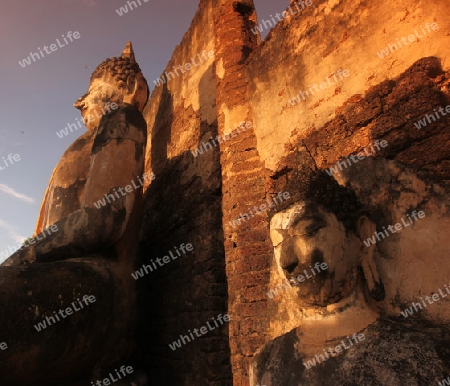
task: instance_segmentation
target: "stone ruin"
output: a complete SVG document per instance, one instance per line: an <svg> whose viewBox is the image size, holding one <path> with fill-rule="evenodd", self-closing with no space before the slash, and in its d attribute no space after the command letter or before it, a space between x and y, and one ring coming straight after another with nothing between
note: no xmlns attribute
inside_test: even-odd
<svg viewBox="0 0 450 386"><path fill-rule="evenodd" d="M105 131L116 126L136 128L135 139L146 151L128 159L137 169L156 177L145 180L141 204L137 188L135 205L121 199L112 214L93 215L131 225L122 234L110 224L115 246L105 241L105 232L85 232L90 244L85 250L49 248L50 262L36 262L25 253L22 262L0 268L0 295L4 304L0 325L10 338L8 350L0 351L0 376L12 385L38 384L83 385L128 363L136 370L134 384L167 385L430 385L447 380L450 374L450 301L445 296L450 285L448 259L450 152L450 38L449 3L443 0L369 3L364 1L314 0L298 13L280 10L279 21L263 42L256 26L266 26L257 17L253 1L201 0L199 9L146 104L121 105L117 114L101 121ZM98 299L75 323L38 338L23 330L45 313L58 309L58 299L71 299L86 293ZM117 171L109 173L114 182L100 181L92 185L98 198L128 178ZM114 80L143 96L146 91L141 79L130 83L119 70ZM166 76L205 52L215 52L196 66L175 76ZM83 235L87 222L76 228L65 222L64 234ZM80 196L74 189L64 205L70 215ZM68 157L85 149L71 146ZM74 258L70 261L62 260L67 252ZM291 1L291 8L307 2Z"/></svg>

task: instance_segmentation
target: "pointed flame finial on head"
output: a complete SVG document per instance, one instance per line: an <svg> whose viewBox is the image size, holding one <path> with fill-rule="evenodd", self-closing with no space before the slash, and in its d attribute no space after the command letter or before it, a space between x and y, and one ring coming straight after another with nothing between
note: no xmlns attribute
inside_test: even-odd
<svg viewBox="0 0 450 386"><path fill-rule="evenodd" d="M130 58L130 60L136 62L133 49L131 41L128 41L123 51L121 56Z"/></svg>

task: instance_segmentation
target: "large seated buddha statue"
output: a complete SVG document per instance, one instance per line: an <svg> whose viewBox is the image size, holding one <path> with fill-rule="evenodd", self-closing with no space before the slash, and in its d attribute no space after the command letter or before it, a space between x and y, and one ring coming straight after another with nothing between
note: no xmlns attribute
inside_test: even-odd
<svg viewBox="0 0 450 386"><path fill-rule="evenodd" d="M104 60L91 75L89 91L73 104L81 113L88 131L75 140L62 157L52 174L41 208L35 237L0 266L0 299L2 306L0 313L0 340L5 342L7 349L0 351L0 384L10 385L65 384L67 380L90 379L94 381L111 368L125 366L134 349L135 311L136 294L135 281L130 274L133 270L139 234L142 194L142 185L147 128L142 112L148 100L149 90L145 79L135 59L130 41L120 57Z"/></svg>

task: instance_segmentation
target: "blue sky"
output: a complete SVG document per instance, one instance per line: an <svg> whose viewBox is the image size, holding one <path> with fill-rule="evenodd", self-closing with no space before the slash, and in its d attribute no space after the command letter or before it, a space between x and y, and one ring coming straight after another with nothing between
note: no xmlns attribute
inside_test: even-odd
<svg viewBox="0 0 450 386"><path fill-rule="evenodd" d="M126 14L119 16L115 10L126 4L125 0L16 0L3 3L0 15L0 48L4 54L0 55L0 247L0 253L13 246L23 238L29 237L33 234L39 213L40 206L53 169L66 149L85 129L72 133L61 139L55 134L80 117L80 112L73 107L73 102L87 91L90 74L106 58L120 55L127 41L132 40L137 60L151 88L155 85L151 82L161 74L172 54L174 47L179 43L189 26L198 6L199 0L151 0ZM269 14L283 11L289 4L289 0L255 0L259 18L269 18ZM60 45L54 52L47 53L43 51L43 57L24 67L18 64L32 52L55 43L59 37ZM62 36L67 36L68 31L79 32L80 38L66 44ZM19 154L20 162L8 161L8 154Z"/></svg>

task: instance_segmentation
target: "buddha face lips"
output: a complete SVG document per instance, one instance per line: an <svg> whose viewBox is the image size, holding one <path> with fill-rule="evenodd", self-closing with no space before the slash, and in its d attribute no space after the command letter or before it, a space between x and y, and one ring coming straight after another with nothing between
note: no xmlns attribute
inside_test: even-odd
<svg viewBox="0 0 450 386"><path fill-rule="evenodd" d="M300 286L301 283L308 279L312 279L312 282L315 282L317 278L315 277L319 274L328 269L328 265L324 262L320 263L321 262L316 262L312 267L311 265L308 269L304 269L302 274L296 275L286 275L287 280L290 282L291 286L296 286L296 287Z"/></svg>
<svg viewBox="0 0 450 386"><path fill-rule="evenodd" d="M295 275L286 275L287 280L284 280L285 283L280 284L274 290L270 290L267 295L270 299L278 295L278 290L287 289L287 286L300 288L305 285L301 283L307 280L311 280L313 284L316 284L317 277L323 276L324 271L328 270L328 265L324 262L316 262L314 265L309 267L310 270L304 269L303 274ZM320 276L317 275L320 274Z"/></svg>

